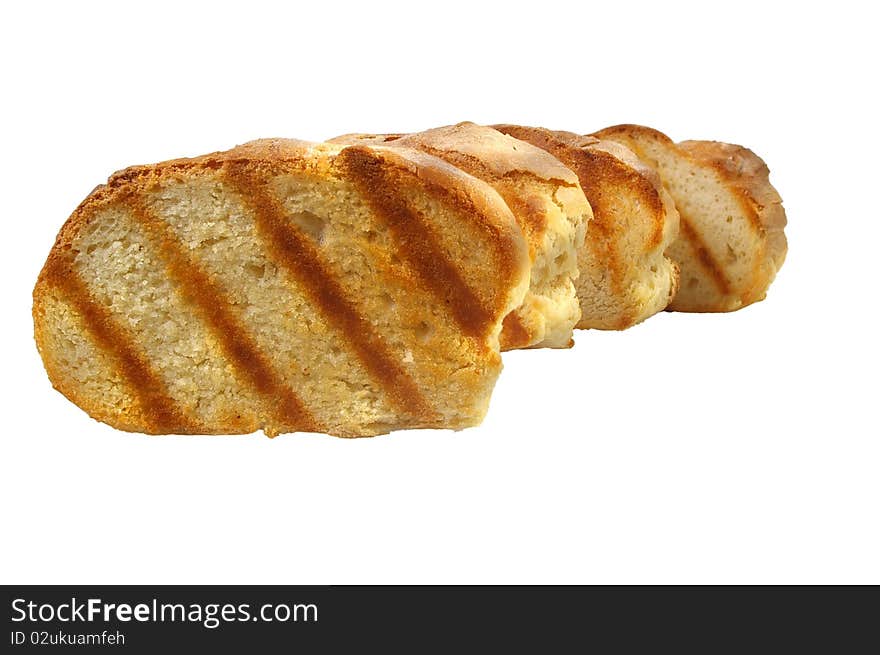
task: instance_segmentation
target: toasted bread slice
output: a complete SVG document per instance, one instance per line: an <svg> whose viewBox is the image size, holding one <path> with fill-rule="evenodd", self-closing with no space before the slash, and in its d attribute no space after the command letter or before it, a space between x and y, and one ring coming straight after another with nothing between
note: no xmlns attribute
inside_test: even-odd
<svg viewBox="0 0 880 655"><path fill-rule="evenodd" d="M369 436L401 428L461 428L480 423L501 366L498 338L503 318L523 300L529 281L528 250L520 228L501 197L490 186L433 157L414 150L323 145L265 139L222 153L123 170L89 195L63 227L34 288L35 339L53 385L93 417L124 430L155 433L325 432L341 436Z"/></svg>
<svg viewBox="0 0 880 655"><path fill-rule="evenodd" d="M676 291L678 279L677 267L664 253L678 233L678 215L670 198L663 188L656 173L639 161L631 152L617 144L567 132L512 125L496 125L499 131L547 150L575 172L593 210L593 218L587 226L585 245L578 253L580 275L576 282L582 313L577 328L626 329L666 308Z"/></svg>
<svg viewBox="0 0 880 655"><path fill-rule="evenodd" d="M581 315L574 282L578 275L577 251L583 244L585 227L593 214L574 173L546 151L503 134L491 128L465 122L459 124L406 135L349 134L330 140L339 143L374 143L415 148L438 157L493 186L506 201L523 230L529 245L532 268L529 290L521 306L505 318L501 336L502 350L532 347L566 348L572 344L572 332Z"/></svg>
<svg viewBox="0 0 880 655"><path fill-rule="evenodd" d="M787 246L784 230L786 219L780 196L770 183L768 167L758 156L744 147L712 141L685 141L677 144L658 130L636 125L619 125L599 131L593 136L618 142L630 148L645 162L656 169L674 200L681 217L680 235L668 252L681 267L681 287L670 306L670 310L696 312L723 312L735 310L765 298L768 289L785 258Z"/></svg>

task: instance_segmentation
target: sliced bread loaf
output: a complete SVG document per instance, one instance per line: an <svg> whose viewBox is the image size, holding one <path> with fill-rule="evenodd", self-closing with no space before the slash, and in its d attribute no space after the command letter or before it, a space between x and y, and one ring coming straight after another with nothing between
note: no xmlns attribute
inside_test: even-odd
<svg viewBox="0 0 880 655"><path fill-rule="evenodd" d="M575 174L546 151L487 127L465 122L459 124L406 135L349 134L330 140L339 143L379 143L391 146L414 148L438 157L493 186L507 203L522 228L529 245L532 268L529 290L522 304L505 318L501 338L502 350L531 347L568 348L572 342L572 331L581 314L574 282L578 275L577 253L584 241L584 229L593 215Z"/></svg>
<svg viewBox="0 0 880 655"><path fill-rule="evenodd" d="M575 172L593 210L593 218L587 226L585 245L578 252L580 275L575 283L582 310L578 328L623 329L629 327L666 308L676 291L678 278L677 266L663 254L678 234L678 215L671 200L664 190L655 172L640 162L633 153L617 144L568 132L513 125L496 125L499 131L547 150Z"/></svg>

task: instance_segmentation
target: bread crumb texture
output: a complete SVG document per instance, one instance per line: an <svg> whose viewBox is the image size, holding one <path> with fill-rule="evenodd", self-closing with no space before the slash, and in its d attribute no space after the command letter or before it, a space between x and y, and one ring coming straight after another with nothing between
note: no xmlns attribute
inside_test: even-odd
<svg viewBox="0 0 880 655"><path fill-rule="evenodd" d="M462 428L480 423L501 366L498 343L504 317L523 302L529 281L530 258L523 233L501 197L490 186L427 154L401 149L320 145L269 139L207 156L124 170L93 192L63 226L34 290L35 339L53 385L93 417L123 430L158 433L324 432L341 436L368 436L402 428Z"/></svg>

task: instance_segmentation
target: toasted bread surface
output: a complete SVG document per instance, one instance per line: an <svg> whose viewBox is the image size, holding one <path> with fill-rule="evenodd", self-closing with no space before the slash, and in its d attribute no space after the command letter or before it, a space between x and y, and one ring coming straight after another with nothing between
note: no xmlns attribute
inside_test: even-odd
<svg viewBox="0 0 880 655"><path fill-rule="evenodd" d="M763 299L777 272L784 262L787 246L784 230L786 219L781 198L769 181L769 169L759 157L745 147L711 141L685 141L677 144L664 134L654 129L636 125L619 125L596 132L593 136L618 142L630 148L645 162L657 171L681 215L681 233L668 252L681 267L681 286L669 308L674 311L717 312L732 311Z"/></svg>
<svg viewBox="0 0 880 655"><path fill-rule="evenodd" d="M613 143L568 132L513 125L496 125L497 130L547 150L575 172L593 210L593 218L587 226L585 245L578 252L580 275L575 283L582 310L578 328L621 329L629 327L666 308L676 291L678 279L677 266L663 254L678 232L678 214L655 173L625 148Z"/></svg>
<svg viewBox="0 0 880 655"><path fill-rule="evenodd" d="M463 428L480 422L501 366L498 339L503 318L521 302L528 286L529 258L522 232L501 197L489 186L434 157L413 150L312 144L289 140L263 140L225 152L123 170L88 196L63 227L34 288L35 339L54 386L94 417L124 430L156 433L325 432L342 436L368 436L403 427Z"/></svg>
<svg viewBox="0 0 880 655"><path fill-rule="evenodd" d="M415 148L440 158L493 186L507 203L523 230L529 245L532 268L529 290L522 305L505 318L501 338L502 350L531 347L569 347L572 342L572 331L581 314L574 282L578 275L577 252L584 242L584 230L593 214L574 173L546 151L487 127L466 122L410 134L348 134L330 140L337 143L380 143L393 147Z"/></svg>

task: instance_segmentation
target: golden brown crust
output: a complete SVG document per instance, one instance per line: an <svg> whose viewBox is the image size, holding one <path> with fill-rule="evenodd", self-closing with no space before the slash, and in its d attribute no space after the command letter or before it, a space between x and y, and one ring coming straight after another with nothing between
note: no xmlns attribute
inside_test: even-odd
<svg viewBox="0 0 880 655"><path fill-rule="evenodd" d="M636 140L642 139L647 140L653 140L668 145L675 145L670 137L656 129L645 126L634 124L618 124L620 125L611 126L595 132L590 135L595 138L602 139L608 137L612 137L626 136Z"/></svg>
<svg viewBox="0 0 880 655"><path fill-rule="evenodd" d="M389 134L383 135L351 134L333 138L328 142L346 144L354 142L358 143L393 144L399 146L415 147L447 161L467 171L471 169L481 172L480 179L498 180L517 175L525 175L536 180L566 186L578 186L578 179L574 173L555 158L528 147L492 128L468 122L462 122L454 125L408 134Z"/></svg>
<svg viewBox="0 0 880 655"><path fill-rule="evenodd" d="M103 208L125 207L161 246L162 258L182 295L211 328L234 371L264 398L271 418L268 432L322 430L305 404L276 374L245 330L228 310L230 304L220 288L191 260L140 199L165 179L195 177L206 171L225 180L249 204L268 248L274 253L275 260L291 269L318 309L347 338L366 369L400 411L403 427L448 426L412 379L363 316L348 302L333 275L310 245L287 228L279 204L267 188L266 180L276 174L309 169L349 177L361 186L376 205L395 201L389 194L368 182L381 182L395 188L401 181L416 184L472 220L485 237L485 246L494 250L498 276L491 284L490 306L476 298L464 284L455 284L456 271L437 248L421 254L432 263L425 276L437 281L436 291L483 353L475 370L498 370L498 356L489 345L513 299L513 288L524 288L528 260L524 240L502 200L450 166L420 153L400 153L385 149L332 147L287 140L263 140L225 152L131 168L116 173L79 205L59 233L34 290L35 337L54 385L97 418L124 429L155 433L216 431L201 426L179 409L131 335L90 298L70 266L70 253L77 235ZM119 372L137 396L139 404L108 417L71 389L71 382L52 366L52 357L46 352L44 299L48 293L59 293L85 321L93 343L111 356ZM400 252L413 252L431 241L416 212L398 202L407 225L388 226L401 242ZM230 417L228 432L253 430ZM335 428L339 436L360 436L358 428Z"/></svg>

